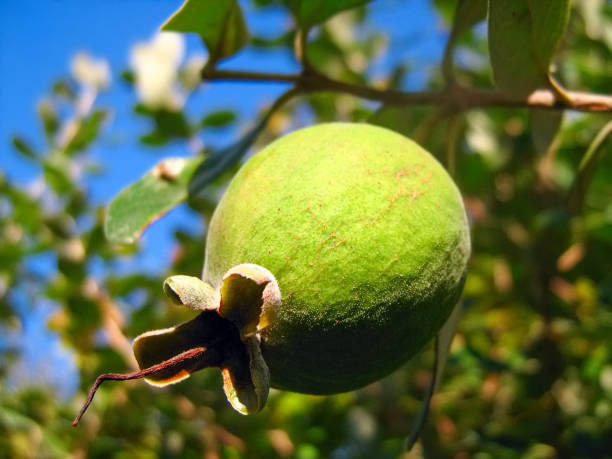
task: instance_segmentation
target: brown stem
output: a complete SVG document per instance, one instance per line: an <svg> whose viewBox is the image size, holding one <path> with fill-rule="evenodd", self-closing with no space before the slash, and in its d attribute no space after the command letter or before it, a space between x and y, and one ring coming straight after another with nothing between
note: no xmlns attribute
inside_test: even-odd
<svg viewBox="0 0 612 459"><path fill-rule="evenodd" d="M196 347L181 353L169 359L147 368L134 372L122 374L118 373L107 373L99 376L91 388L87 399L80 411L71 425L76 427L90 405L99 387L104 381L111 380L125 381L128 380L140 379L150 375L172 367L184 362L186 360L192 359L203 355L206 351L206 347Z"/></svg>
<svg viewBox="0 0 612 459"><path fill-rule="evenodd" d="M515 98L498 91L478 89L453 84L441 90L411 92L388 89L384 90L338 81L317 73L290 74L224 70L207 68L202 73L202 78L207 81L222 80L231 81L278 82L290 82L307 92L328 91L346 93L365 99L378 101L392 105L444 105L462 110L483 107L526 107L548 109L567 109L591 112L612 112L612 96L608 95L564 90L562 98L551 89L538 89L525 97Z"/></svg>

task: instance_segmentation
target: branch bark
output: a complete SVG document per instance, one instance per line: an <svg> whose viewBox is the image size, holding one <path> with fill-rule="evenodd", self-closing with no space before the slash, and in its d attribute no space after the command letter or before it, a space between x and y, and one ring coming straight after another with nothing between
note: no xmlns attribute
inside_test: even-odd
<svg viewBox="0 0 612 459"><path fill-rule="evenodd" d="M298 74L290 74L208 69L202 72L203 81L212 81L221 80L228 81L283 82L292 83L304 92L334 92L350 94L362 98L381 102L391 105L438 105L457 110L465 110L488 107L516 107L561 110L565 109L588 112L612 112L612 96L601 94L572 91L564 91L565 98L560 98L554 91L547 89L536 90L524 98L513 98L498 91L471 88L454 84L438 91L417 91L413 92L388 89L380 89L338 81L318 73L310 72Z"/></svg>

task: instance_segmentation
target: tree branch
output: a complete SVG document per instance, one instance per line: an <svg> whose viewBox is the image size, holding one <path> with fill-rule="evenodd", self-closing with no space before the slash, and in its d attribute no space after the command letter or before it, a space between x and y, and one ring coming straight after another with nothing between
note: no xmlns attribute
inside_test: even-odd
<svg viewBox="0 0 612 459"><path fill-rule="evenodd" d="M411 92L388 89L383 90L375 88L338 81L317 73L290 74L206 69L202 73L203 80L208 81L222 80L227 81L280 82L293 83L304 92L336 92L349 94L362 98L381 102L391 105L445 105L452 109L463 110L486 107L523 107L558 110L563 109L591 112L612 112L612 96L607 95L574 91L565 91L566 98L561 98L550 89L538 89L524 98L513 98L499 91L478 89L457 85L451 85L441 90L433 91L419 91Z"/></svg>

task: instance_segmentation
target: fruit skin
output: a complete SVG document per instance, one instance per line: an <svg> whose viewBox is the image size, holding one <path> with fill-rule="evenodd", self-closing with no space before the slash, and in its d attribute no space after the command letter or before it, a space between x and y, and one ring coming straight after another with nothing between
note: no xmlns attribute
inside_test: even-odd
<svg viewBox="0 0 612 459"><path fill-rule="evenodd" d="M275 141L250 159L235 176L215 212L209 227L203 279L218 288L225 272L240 263L253 263L265 267L276 276L283 298L275 323L261 333L261 351L270 370L271 386L297 392L324 394L353 390L388 374L423 347L442 325L460 296L470 252L469 228L461 196L451 178L434 158L414 142L390 130L365 124L329 123L298 130Z"/></svg>

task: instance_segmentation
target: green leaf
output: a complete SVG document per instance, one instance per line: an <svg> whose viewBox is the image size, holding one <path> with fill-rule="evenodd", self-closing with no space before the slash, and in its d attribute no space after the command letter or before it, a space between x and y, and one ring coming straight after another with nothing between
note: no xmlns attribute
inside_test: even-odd
<svg viewBox="0 0 612 459"><path fill-rule="evenodd" d="M52 87L52 93L59 96L64 98L69 101L74 101L77 97L75 88L74 87L74 83L70 80L59 80L54 83Z"/></svg>
<svg viewBox="0 0 612 459"><path fill-rule="evenodd" d="M195 196L214 179L218 177L234 165L242 158L275 111L294 95L295 90L289 90L280 97L254 127L239 141L230 147L216 151L205 159L195 158L187 160L178 158L166 159L156 166L140 180L124 189L110 204L105 222L105 234L112 242L131 243L139 237L149 224L183 201L189 196Z"/></svg>
<svg viewBox="0 0 612 459"><path fill-rule="evenodd" d="M47 140L52 144L54 143L54 137L57 133L60 126L58 117L57 112L54 106L47 100L42 100L38 106L38 113L40 117Z"/></svg>
<svg viewBox="0 0 612 459"><path fill-rule="evenodd" d="M489 23L489 49L495 84L500 89L513 96L524 97L536 89L549 86L548 77L549 67L557 45L565 30L569 13L569 0L494 0L490 2Z"/></svg>
<svg viewBox="0 0 612 459"><path fill-rule="evenodd" d="M93 141L97 138L100 128L107 117L107 112L104 110L96 110L85 119L81 120L78 128L75 134L68 143L65 148L66 153L75 153L86 149L92 141Z"/></svg>
<svg viewBox="0 0 612 459"><path fill-rule="evenodd" d="M121 79L126 83L131 84L129 85L134 85L136 81L135 73L129 70L123 70L120 74Z"/></svg>
<svg viewBox="0 0 612 459"><path fill-rule="evenodd" d="M242 11L236 0L186 0L179 10L174 13L161 27L161 30L200 34L209 52L211 61L216 61L222 58L230 56L236 53L248 43L249 35Z"/></svg>
<svg viewBox="0 0 612 459"><path fill-rule="evenodd" d="M451 30L446 47L442 65L443 72L447 80L451 79L452 68L453 64L452 59L455 46L459 38L476 24L486 18L488 7L488 0L460 0L457 6Z"/></svg>
<svg viewBox="0 0 612 459"><path fill-rule="evenodd" d="M17 136L13 136L12 141L14 148L21 154L27 158L32 159L37 159L37 154L32 147L28 144L26 140L21 137Z"/></svg>
<svg viewBox="0 0 612 459"><path fill-rule="evenodd" d="M154 127L150 132L140 137L140 141L148 145L160 146L176 139L185 139L190 137L193 133L185 114L181 111L175 111L162 108L152 108L142 104L138 104L134 107L134 111L140 115L147 116L152 119Z"/></svg>
<svg viewBox="0 0 612 459"><path fill-rule="evenodd" d="M156 166L140 180L124 189L110 204L105 224L105 234L111 241L123 243L132 243L139 237L149 224L186 199L189 195L198 193L212 181L232 166L245 154L255 138L265 125L266 117L240 141L230 147L214 152L204 160L197 158L186 160L175 158L166 159ZM164 169L178 169L176 161L182 161L183 165L178 173L171 173L177 177L169 181Z"/></svg>
<svg viewBox="0 0 612 459"><path fill-rule="evenodd" d="M572 215L579 215L582 211L589 186L595 172L597 163L599 159L606 151L606 149L601 148L609 136L612 135L612 121L608 121L602 128L590 144L580 163L578 173L576 174L568 202Z"/></svg>
<svg viewBox="0 0 612 459"><path fill-rule="evenodd" d="M240 160L246 153L259 134L265 127L272 115L298 91L291 89L279 97L266 113L252 129L246 133L246 135L236 143L224 149L215 151L198 167L189 185L189 196L197 196L210 182L228 170Z"/></svg>
<svg viewBox="0 0 612 459"><path fill-rule="evenodd" d="M489 23L489 50L495 85L501 90L517 97L525 96L540 87L546 86L546 80L537 61L532 44L531 25L530 13L527 4L527 0L492 0L490 4Z"/></svg>
<svg viewBox="0 0 612 459"><path fill-rule="evenodd" d="M420 412L415 419L410 436L406 440L405 448L408 452L415 444L425 423L429 410L431 400L439 384L447 361L451 343L456 331L458 321L461 314L462 302L460 299L453 309L450 315L436 336L435 343L435 353L434 366L432 372L432 378L426 394L422 403Z"/></svg>
<svg viewBox="0 0 612 459"><path fill-rule="evenodd" d="M70 169L70 160L64 155L55 152L46 158L43 163L43 173L45 180L54 191L58 194L66 193L72 190L74 186L68 172Z"/></svg>
<svg viewBox="0 0 612 459"><path fill-rule="evenodd" d="M528 5L531 15L533 43L536 57L543 72L547 73L551 62L560 40L564 34L569 18L570 8L570 4L569 0L528 0Z"/></svg>
<svg viewBox="0 0 612 459"><path fill-rule="evenodd" d="M546 153L560 128L563 118L563 110L541 110L535 109L531 111L531 118L530 122L531 126L531 132L532 140L537 152L542 153Z"/></svg>
<svg viewBox="0 0 612 459"><path fill-rule="evenodd" d="M339 12L367 4L371 0L283 0L283 2L290 10L294 16L299 26L304 29L308 29L327 20Z"/></svg>
<svg viewBox="0 0 612 459"><path fill-rule="evenodd" d="M187 186L192 177L195 170L202 161L201 158L184 159L180 158L168 158L158 164L142 178L120 192L109 205L104 228L107 238L114 242L125 243L132 243L139 237L149 224L187 198Z"/></svg>
<svg viewBox="0 0 612 459"><path fill-rule="evenodd" d="M240 160L246 153L258 135L264 128L272 112L270 112L238 142L226 148L216 151L206 158L197 169L189 185L189 195L197 195L212 181L228 170Z"/></svg>
<svg viewBox="0 0 612 459"><path fill-rule="evenodd" d="M217 128L220 127L224 127L229 124L230 124L236 120L236 116L234 112L230 110L221 110L209 114L205 116L201 122L202 127L213 127Z"/></svg>
<svg viewBox="0 0 612 459"><path fill-rule="evenodd" d="M440 382L447 360L453 338L454 338L458 322L461 315L462 305L462 300L460 300L454 307L446 321L438 333L436 340L436 372L434 376L434 391L436 390Z"/></svg>

